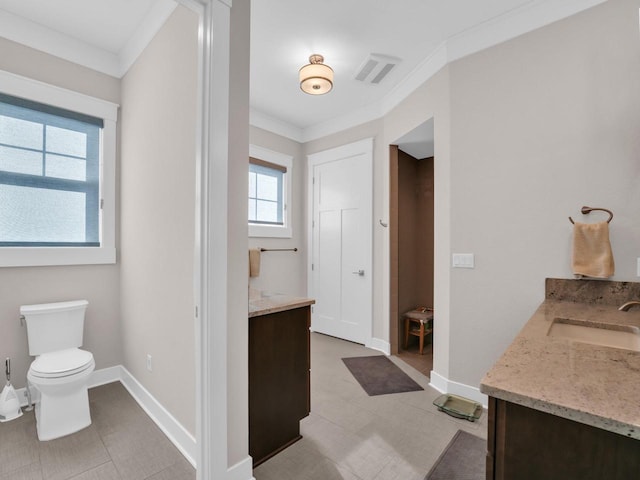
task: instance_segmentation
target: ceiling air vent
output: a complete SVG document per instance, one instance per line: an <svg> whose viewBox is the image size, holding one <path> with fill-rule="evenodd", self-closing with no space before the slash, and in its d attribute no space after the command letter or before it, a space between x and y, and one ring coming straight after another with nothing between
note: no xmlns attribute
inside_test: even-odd
<svg viewBox="0 0 640 480"><path fill-rule="evenodd" d="M388 74L401 60L400 58L378 54L370 54L361 65L354 76L356 80L373 84L379 84Z"/></svg>

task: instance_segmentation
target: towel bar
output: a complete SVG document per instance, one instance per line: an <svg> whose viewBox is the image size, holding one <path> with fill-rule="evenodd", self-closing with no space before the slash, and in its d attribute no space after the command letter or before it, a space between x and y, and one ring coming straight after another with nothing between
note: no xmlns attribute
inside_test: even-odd
<svg viewBox="0 0 640 480"><path fill-rule="evenodd" d="M613 218L613 214L610 210L603 208L593 207L583 206L581 210L582 215L583 214L587 214L594 210L607 212L610 216L608 220L607 219L607 223L610 223ZM574 224L574 220L569 216L569 221L573 224Z"/></svg>
<svg viewBox="0 0 640 480"><path fill-rule="evenodd" d="M273 251L291 251L296 252L299 250L296 248L274 248L270 249L264 248L260 248L261 253L262 252Z"/></svg>

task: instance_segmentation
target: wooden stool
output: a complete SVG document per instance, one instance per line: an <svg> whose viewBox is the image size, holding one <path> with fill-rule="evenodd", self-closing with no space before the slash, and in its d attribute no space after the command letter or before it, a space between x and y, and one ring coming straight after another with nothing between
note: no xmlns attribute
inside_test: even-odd
<svg viewBox="0 0 640 480"><path fill-rule="evenodd" d="M422 356L424 345L424 337L432 332L433 310L427 308L425 312L420 308L407 312L403 315L405 319L405 331L404 348L406 349L408 345L409 335L418 336L419 338L419 352Z"/></svg>

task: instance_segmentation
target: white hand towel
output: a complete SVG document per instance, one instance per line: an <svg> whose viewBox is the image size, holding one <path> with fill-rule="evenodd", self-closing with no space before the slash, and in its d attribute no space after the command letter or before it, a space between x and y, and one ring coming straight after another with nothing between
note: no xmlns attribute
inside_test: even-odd
<svg viewBox="0 0 640 480"><path fill-rule="evenodd" d="M260 257L261 253L260 249L254 249L249 249L249 277L255 277L259 276L260 272Z"/></svg>

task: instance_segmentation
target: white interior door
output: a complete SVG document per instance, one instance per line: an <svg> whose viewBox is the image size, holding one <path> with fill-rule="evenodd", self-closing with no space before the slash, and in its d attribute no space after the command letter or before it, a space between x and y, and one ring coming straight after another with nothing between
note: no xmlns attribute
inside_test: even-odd
<svg viewBox="0 0 640 480"><path fill-rule="evenodd" d="M316 300L312 315L312 330L363 344L370 344L372 333L372 154L373 139L369 139L315 154L309 156L312 225L311 230L311 260L309 281L310 296Z"/></svg>

